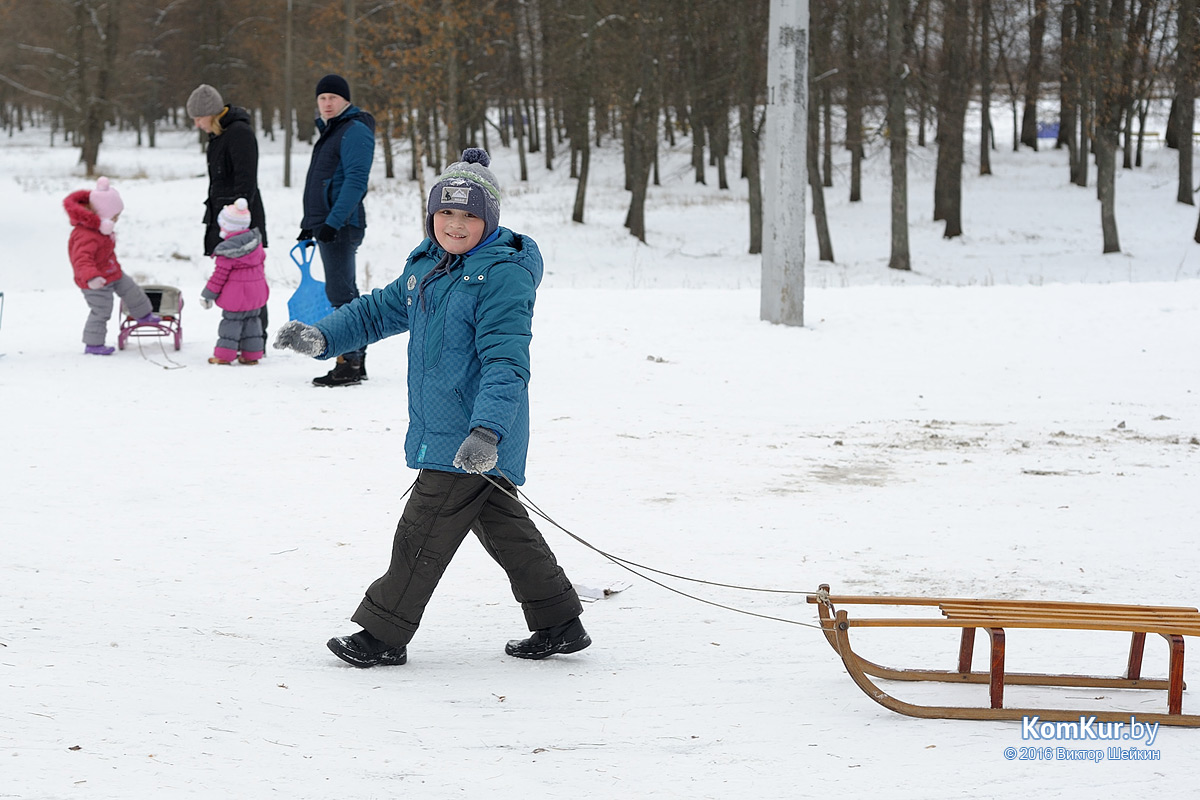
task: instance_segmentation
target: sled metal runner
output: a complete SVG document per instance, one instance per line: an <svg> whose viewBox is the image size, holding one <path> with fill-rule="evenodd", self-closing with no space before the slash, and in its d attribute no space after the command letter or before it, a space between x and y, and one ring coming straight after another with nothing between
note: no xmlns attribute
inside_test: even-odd
<svg viewBox="0 0 1200 800"><path fill-rule="evenodd" d="M1200 636L1200 612L1196 608L1115 604L932 597L831 595L824 583L816 594L807 595L807 602L816 604L823 634L843 662L851 678L869 697L889 709L912 717L1014 721L1035 715L1044 721L1078 722L1081 717L1093 717L1100 722L1128 721L1132 715L1142 722L1200 728L1200 714L1183 714L1184 666L1184 636ZM1124 677L1039 673L1010 673L1005 670L1005 629L1047 629L1057 631L1113 631L1130 633L1131 639ZM961 634L957 670L898 669L874 663L853 652L850 630L856 628L960 628ZM1121 689L1166 690L1166 714L1135 711L1098 711L1082 709L1003 707L1004 686L1019 685ZM872 678L900 681L926 681L988 685L990 707L917 705L897 699L880 688ZM1162 635L1170 647L1167 679L1144 679L1141 674L1146 634ZM851 616L843 606L923 607L937 609L941 616ZM990 635L990 661L988 671L972 671L975 634L981 628Z"/></svg>

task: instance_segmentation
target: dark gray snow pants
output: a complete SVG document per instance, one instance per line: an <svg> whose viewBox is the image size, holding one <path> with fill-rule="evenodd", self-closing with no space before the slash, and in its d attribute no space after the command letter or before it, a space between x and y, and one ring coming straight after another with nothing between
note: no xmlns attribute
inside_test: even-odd
<svg viewBox="0 0 1200 800"><path fill-rule="evenodd" d="M405 645L414 637L427 603L448 565L469 530L474 532L490 556L506 571L515 599L521 604L529 631L560 625L580 615L583 609L573 587L523 506L480 475L421 470L395 533L389 570L367 589L365 597L351 619L373 635L393 646ZM493 478L514 494L511 483Z"/></svg>

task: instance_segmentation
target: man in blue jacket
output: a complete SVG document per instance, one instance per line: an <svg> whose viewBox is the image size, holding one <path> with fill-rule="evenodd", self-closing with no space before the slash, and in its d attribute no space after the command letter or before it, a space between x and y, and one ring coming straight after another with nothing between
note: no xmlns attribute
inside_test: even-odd
<svg viewBox="0 0 1200 800"><path fill-rule="evenodd" d="M363 631L329 640L328 647L342 660L359 667L403 664L429 598L458 547L471 530L506 573L532 636L506 643L508 656L531 659L576 652L592 644L579 619L582 608L574 588L515 494L515 485L523 484L529 433L529 347L535 294L544 269L534 240L499 226L500 193L485 151L471 148L439 178L428 197L427 236L409 256L403 274L386 287L364 295L311 326L293 320L279 330L274 347L326 359L398 333L408 332L408 429L404 448L408 467L420 470L396 531L389 568L369 589L352 618Z"/></svg>
<svg viewBox="0 0 1200 800"><path fill-rule="evenodd" d="M348 82L338 74L328 74L316 84L316 99L319 116L316 122L320 135L313 149L303 195L303 215L299 240L316 239L324 269L327 298L336 310L359 296L356 281L356 252L364 237L366 225L364 203L373 156L375 120L370 114L351 104ZM333 371L312 381L314 385L330 387L356 385L366 378L365 347L341 354Z"/></svg>

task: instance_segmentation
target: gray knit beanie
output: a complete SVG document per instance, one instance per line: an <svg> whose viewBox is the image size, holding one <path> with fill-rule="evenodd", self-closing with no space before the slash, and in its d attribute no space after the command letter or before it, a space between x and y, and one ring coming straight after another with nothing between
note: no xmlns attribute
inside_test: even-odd
<svg viewBox="0 0 1200 800"><path fill-rule="evenodd" d="M199 117L220 114L224 109L225 105L221 96L215 88L206 84L201 84L190 95L186 104L186 111L190 117Z"/></svg>
<svg viewBox="0 0 1200 800"><path fill-rule="evenodd" d="M499 228L501 194L498 182L489 168L490 158L485 150L478 148L468 148L462 152L461 160L448 166L431 190L427 206L426 232L431 239L435 238L431 220L435 213L445 208L456 208L469 212L485 221L484 241Z"/></svg>

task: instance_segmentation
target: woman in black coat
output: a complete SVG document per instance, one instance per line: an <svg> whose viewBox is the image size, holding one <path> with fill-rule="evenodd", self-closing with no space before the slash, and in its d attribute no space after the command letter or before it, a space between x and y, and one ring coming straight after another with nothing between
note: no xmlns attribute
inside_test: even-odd
<svg viewBox="0 0 1200 800"><path fill-rule="evenodd" d="M249 114L245 109L225 104L216 89L202 83L189 97L185 108L197 127L208 134L207 159L209 183L203 220L205 226L204 253L209 256L221 241L217 218L220 211L240 198L247 199L251 215L251 226L259 231L263 246L267 247L267 234L264 209L257 183L258 145ZM264 335L267 327L267 310L264 305L262 312Z"/></svg>

